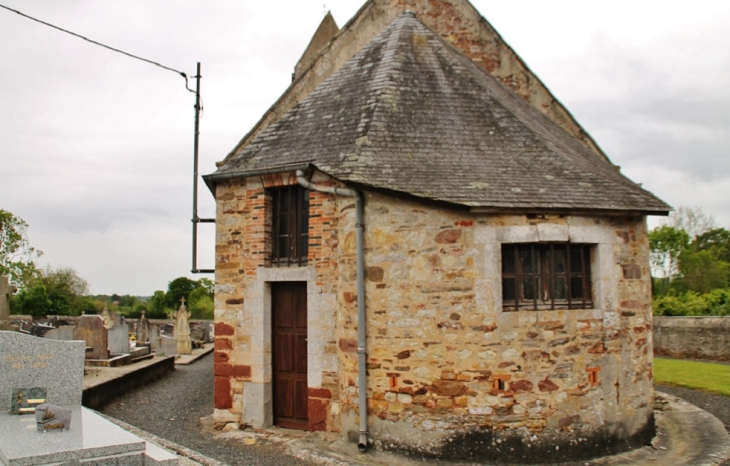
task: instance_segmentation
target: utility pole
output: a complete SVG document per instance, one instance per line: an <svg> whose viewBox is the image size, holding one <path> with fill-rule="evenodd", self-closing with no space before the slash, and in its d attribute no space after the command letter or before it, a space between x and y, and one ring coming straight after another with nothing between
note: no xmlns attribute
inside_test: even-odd
<svg viewBox="0 0 730 466"><path fill-rule="evenodd" d="M201 108L200 90L201 70L200 62L197 63L195 100L194 145L194 170L193 189L192 236L192 273L214 273L215 269L197 269L197 228L199 223L214 223L216 219L201 219L198 215L198 179L199 175L198 170L199 148L199 119Z"/></svg>

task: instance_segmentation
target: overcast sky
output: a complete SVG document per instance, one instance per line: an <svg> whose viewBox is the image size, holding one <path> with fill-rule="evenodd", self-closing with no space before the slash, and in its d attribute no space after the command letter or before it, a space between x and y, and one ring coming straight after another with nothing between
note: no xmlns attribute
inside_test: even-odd
<svg viewBox="0 0 730 466"><path fill-rule="evenodd" d="M0 207L27 220L32 244L45 252L40 263L73 267L90 283L93 293L149 295L178 276L190 276L194 95L185 90L183 78L172 72L120 55L0 9ZM730 226L730 32L730 3L726 0L665 1L471 0L478 9L588 131L622 172L672 205L699 206L722 226ZM0 0L1 4L123 50L194 75L196 62L201 62L204 114L201 121L200 174L208 174L290 84L292 69L328 8L342 27L365 0L238 0L234 1L150 0ZM199 268L214 268L212 223L200 226ZM203 182L200 186L200 217L214 217L214 202Z"/></svg>

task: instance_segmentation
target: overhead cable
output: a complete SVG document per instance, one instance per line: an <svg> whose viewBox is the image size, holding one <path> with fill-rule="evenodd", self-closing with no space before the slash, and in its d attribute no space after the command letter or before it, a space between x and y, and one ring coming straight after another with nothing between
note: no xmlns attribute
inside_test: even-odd
<svg viewBox="0 0 730 466"><path fill-rule="evenodd" d="M189 88L187 75L183 72L156 62L112 47L93 40L81 35L54 25L30 16L19 11L0 4L0 8L2 8L44 25L51 27L55 29L74 36L96 45L100 46L113 51L148 63L176 73L185 78L186 84L186 89L191 92L195 93L195 91Z"/></svg>

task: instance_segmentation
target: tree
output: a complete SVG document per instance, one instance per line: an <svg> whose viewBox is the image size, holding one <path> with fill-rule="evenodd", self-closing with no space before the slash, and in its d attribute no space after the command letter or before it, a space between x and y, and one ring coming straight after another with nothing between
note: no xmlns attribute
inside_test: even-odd
<svg viewBox="0 0 730 466"><path fill-rule="evenodd" d="M679 273L678 264L678 259L681 253L689 246L690 240L689 234L684 230L665 225L654 229L649 233L650 251L650 258L651 264L654 270L654 275L671 281Z"/></svg>
<svg viewBox="0 0 730 466"><path fill-rule="evenodd" d="M18 294L17 299L11 300L11 306L14 313L36 315L79 315L83 311L94 309L93 304L89 304L87 296L89 289L87 281L79 276L74 269L66 267L55 268L47 266L25 284Z"/></svg>
<svg viewBox="0 0 730 466"><path fill-rule="evenodd" d="M188 300L190 293L198 287L198 282L197 282L186 277L180 277L175 279L168 284L168 290L165 295L165 299L164 303L166 308L171 309L177 309L181 303L181 298Z"/></svg>
<svg viewBox="0 0 730 466"><path fill-rule="evenodd" d="M697 251L690 248L683 250L679 257L679 262L680 276L672 286L681 291L693 291L700 294L704 294L716 289L727 288L730 277L730 264L721 260L710 250Z"/></svg>
<svg viewBox="0 0 730 466"><path fill-rule="evenodd" d="M730 231L723 228L715 228L696 236L692 244L692 248L698 251L710 251L720 260L730 263Z"/></svg>
<svg viewBox="0 0 730 466"><path fill-rule="evenodd" d="M11 281L23 287L38 272L34 260L41 256L42 252L32 247L27 237L27 231L28 225L22 218L18 217L7 211L0 209L0 275L9 276Z"/></svg>
<svg viewBox="0 0 730 466"><path fill-rule="evenodd" d="M674 212L670 213L665 225L687 232L691 239L717 227L715 218L711 215L705 214L701 208L697 206L693 207L679 206Z"/></svg>
<svg viewBox="0 0 730 466"><path fill-rule="evenodd" d="M214 307L213 296L208 292L206 288L199 286L188 295L189 302L188 307L191 313L191 317L199 319L213 319Z"/></svg>

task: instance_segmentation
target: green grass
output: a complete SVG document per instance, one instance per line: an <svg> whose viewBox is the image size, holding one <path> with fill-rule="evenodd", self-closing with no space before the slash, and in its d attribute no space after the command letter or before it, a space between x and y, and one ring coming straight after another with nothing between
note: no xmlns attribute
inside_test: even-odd
<svg viewBox="0 0 730 466"><path fill-rule="evenodd" d="M654 358L654 379L655 383L674 385L688 388L704 390L730 396L730 365L690 361L673 359Z"/></svg>

